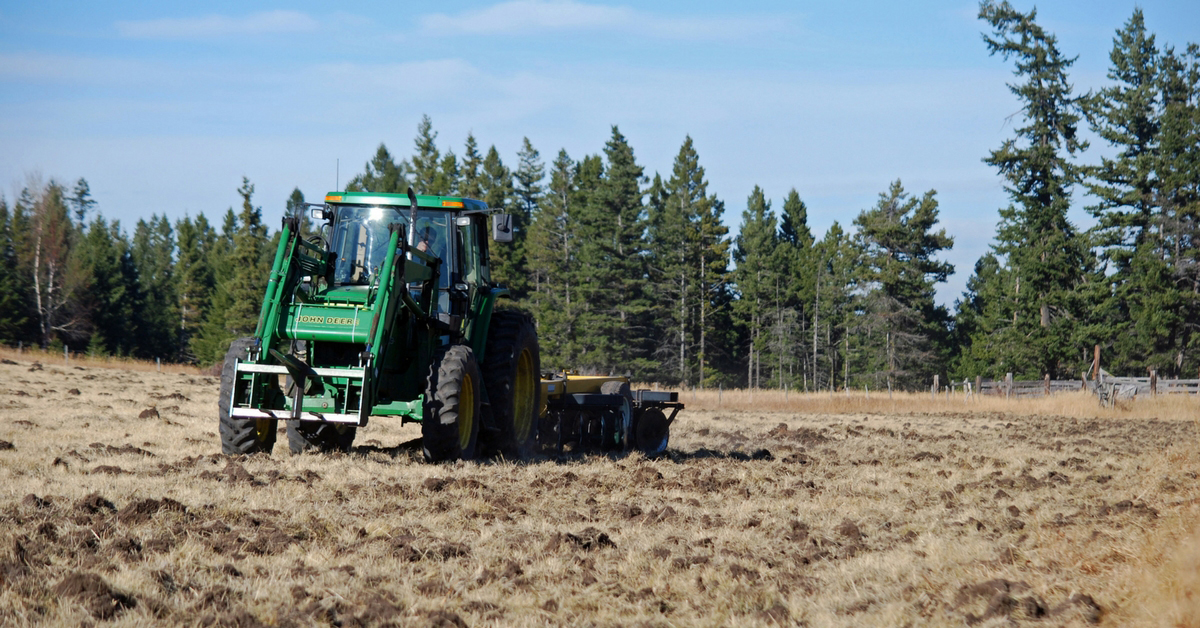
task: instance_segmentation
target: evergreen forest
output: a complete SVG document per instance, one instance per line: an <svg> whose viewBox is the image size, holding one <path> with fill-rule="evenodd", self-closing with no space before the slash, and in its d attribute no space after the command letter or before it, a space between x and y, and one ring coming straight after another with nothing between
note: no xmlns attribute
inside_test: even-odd
<svg viewBox="0 0 1200 628"><path fill-rule="evenodd" d="M492 273L538 321L543 368L621 374L674 386L787 388L797 390L927 388L933 377L1077 378L1091 363L1093 345L1102 347L1105 369L1115 374L1193 378L1200 364L1200 46L1174 48L1147 32L1140 9L1115 33L1106 83L1083 93L1069 81L1073 62L1031 12L988 1L979 5L986 51L1012 65L1011 91L1021 104L1008 139L982 158L1003 182L1009 203L999 209L993 244L971 269L966 291L951 309L935 303L935 289L956 269L941 259L955 241L940 225L936 190L909 190L897 179L848 224L835 223L819 238L811 231L801 191L751 189L745 198L723 199L709 191L704 167L690 137L684 138L670 169L650 173L617 127L594 155L543 154L527 140L509 162L468 134L460 153L439 144L430 116L421 118L410 156L395 155L383 143L347 189L475 197L514 216L515 241L492 247ZM72 184L30 178L15 199L0 198L0 343L205 364L221 360L231 339L253 333L280 226L266 223L248 177L240 182L241 208L180 218L152 215L131 226L105 219L84 178ZM1083 230L1068 220L1068 211L1081 208L1094 217L1095 226ZM305 199L298 188L269 214L294 212Z"/></svg>

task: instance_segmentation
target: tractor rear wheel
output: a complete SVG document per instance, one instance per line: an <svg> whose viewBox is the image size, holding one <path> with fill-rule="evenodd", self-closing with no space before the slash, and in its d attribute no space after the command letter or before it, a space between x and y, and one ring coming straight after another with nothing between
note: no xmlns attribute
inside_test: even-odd
<svg viewBox="0 0 1200 628"><path fill-rule="evenodd" d="M256 338L241 338L233 341L226 355L221 373L219 398L218 403L219 429L223 453L229 455L263 453L269 454L273 449L276 439L276 420L240 418L230 416L230 407L234 388L235 364L237 360L245 360L248 356L249 349L256 342Z"/></svg>
<svg viewBox="0 0 1200 628"><path fill-rule="evenodd" d="M287 435L289 447L293 454L300 454L306 452L319 452L323 453L334 452L349 452L356 435L357 426L340 424L308 421L287 420Z"/></svg>
<svg viewBox="0 0 1200 628"><path fill-rule="evenodd" d="M489 328L486 358L482 370L491 410L498 432L497 442L492 444L499 452L521 460L531 457L536 450L538 419L540 412L540 354L535 326L531 314L518 310L498 310L493 313Z"/></svg>
<svg viewBox="0 0 1200 628"><path fill-rule="evenodd" d="M474 354L468 346L456 345L444 349L432 362L424 399L422 424L422 446L426 462L439 462L458 459L469 460L476 456L479 427L482 378Z"/></svg>

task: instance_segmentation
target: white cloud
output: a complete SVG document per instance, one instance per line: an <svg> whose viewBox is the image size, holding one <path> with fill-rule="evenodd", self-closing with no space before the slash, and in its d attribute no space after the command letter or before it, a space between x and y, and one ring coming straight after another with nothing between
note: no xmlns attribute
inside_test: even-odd
<svg viewBox="0 0 1200 628"><path fill-rule="evenodd" d="M564 0L510 0L483 9L463 12L455 15L433 14L423 16L420 20L422 28L435 34L461 33L466 34L498 34L523 35L538 32L571 31L620 31L637 33L645 36L684 39L707 39L737 37L782 28L785 21L776 16L769 18L738 17L734 18L687 18L667 17L620 6L615 7Z"/></svg>
<svg viewBox="0 0 1200 628"><path fill-rule="evenodd" d="M230 36L307 32L317 30L318 22L306 14L293 11L278 10L256 13L240 17L217 15L187 18L168 18L133 21L120 21L115 25L122 36L133 38L152 39L201 39Z"/></svg>

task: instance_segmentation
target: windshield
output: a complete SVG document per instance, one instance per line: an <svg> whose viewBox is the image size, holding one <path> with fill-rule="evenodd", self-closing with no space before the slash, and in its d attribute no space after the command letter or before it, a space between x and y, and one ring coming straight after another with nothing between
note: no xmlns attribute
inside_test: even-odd
<svg viewBox="0 0 1200 628"><path fill-rule="evenodd" d="M337 257L334 274L334 283L340 285L367 285L372 282L384 263L389 239L388 225L396 222L408 228L409 217L408 208L353 206L339 207L332 245ZM444 211L418 210L416 246L418 250L426 251L446 261L452 214ZM449 268L443 267L439 283L449 284Z"/></svg>

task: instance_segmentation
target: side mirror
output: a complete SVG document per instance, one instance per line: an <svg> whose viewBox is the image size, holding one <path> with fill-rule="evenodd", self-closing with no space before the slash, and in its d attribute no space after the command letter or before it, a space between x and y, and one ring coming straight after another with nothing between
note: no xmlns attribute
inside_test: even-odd
<svg viewBox="0 0 1200 628"><path fill-rule="evenodd" d="M492 237L495 242L502 243L509 243L513 241L512 222L512 216L507 214L494 214L492 217Z"/></svg>

